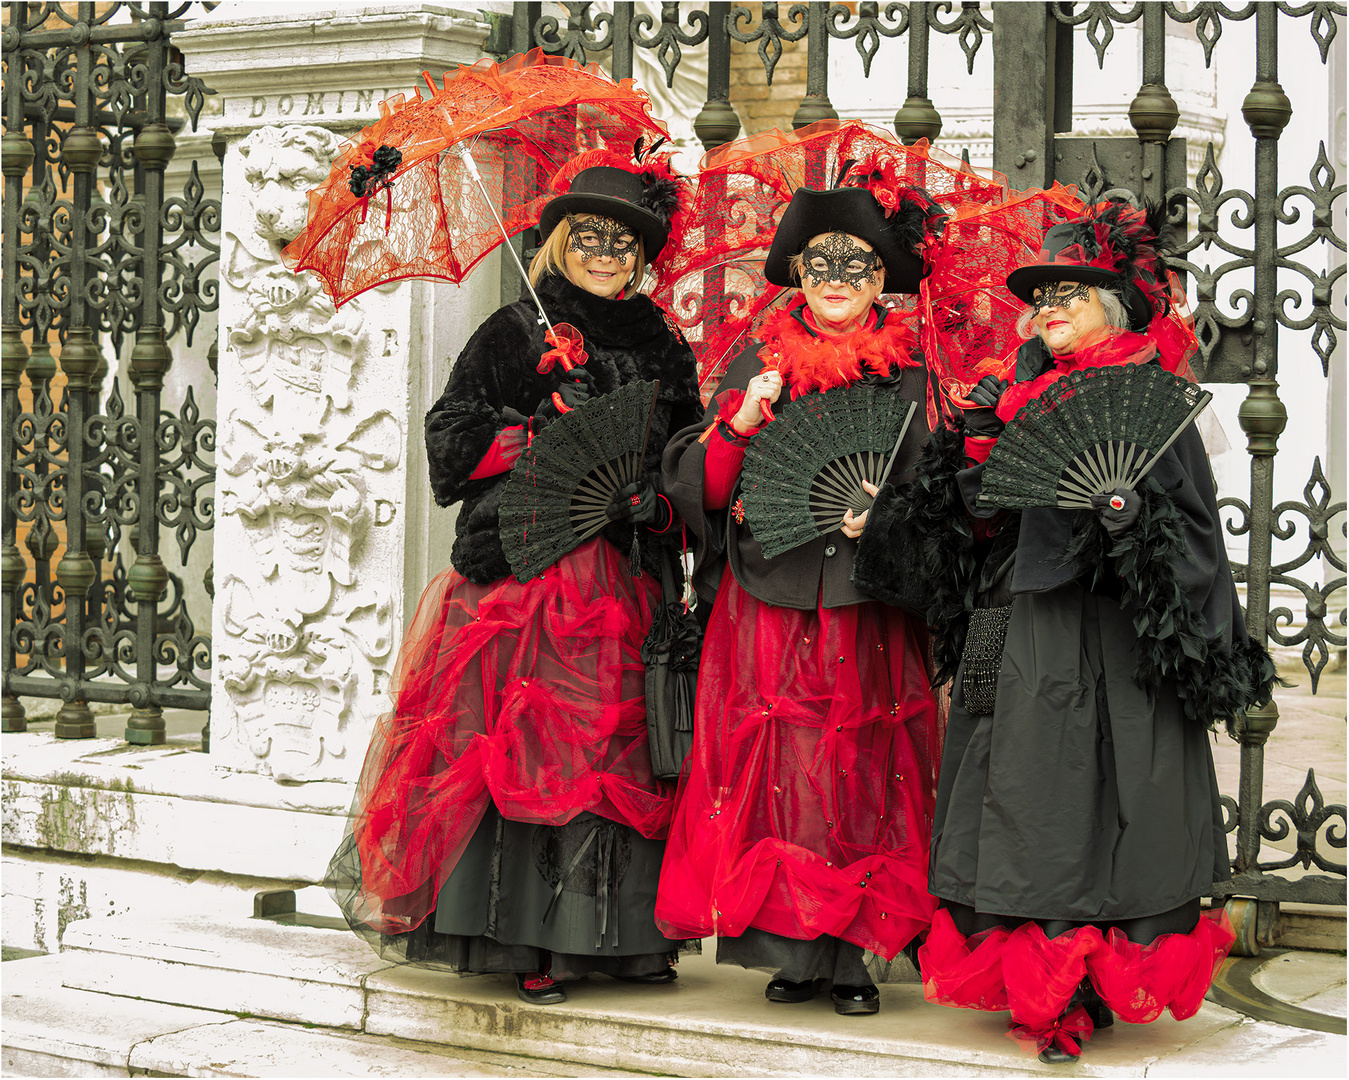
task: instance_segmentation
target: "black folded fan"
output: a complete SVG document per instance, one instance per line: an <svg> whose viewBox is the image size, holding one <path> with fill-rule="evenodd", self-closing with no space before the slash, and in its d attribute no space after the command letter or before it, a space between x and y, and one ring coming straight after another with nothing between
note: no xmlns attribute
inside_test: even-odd
<svg viewBox="0 0 1349 1080"><path fill-rule="evenodd" d="M1211 400L1211 393L1153 364L1130 364L1073 371L1020 409L1001 434L985 465L979 504L1007 509L1034 507L1086 508L1093 495L1111 492L1118 487L1135 488L1175 440Z"/></svg>
<svg viewBox="0 0 1349 1080"><path fill-rule="evenodd" d="M618 490L640 480L659 382L641 381L627 384L615 392L589 400L546 426L516 463L501 497L499 520L502 548L517 580L527 582L609 524L606 510Z"/></svg>
<svg viewBox="0 0 1349 1080"><path fill-rule="evenodd" d="M766 558L772 558L839 527L847 510L860 514L870 506L873 498L861 487L864 479L879 486L886 479L916 406L892 390L857 384L802 396L757 434L746 453L741 480L741 497L746 519Z"/></svg>

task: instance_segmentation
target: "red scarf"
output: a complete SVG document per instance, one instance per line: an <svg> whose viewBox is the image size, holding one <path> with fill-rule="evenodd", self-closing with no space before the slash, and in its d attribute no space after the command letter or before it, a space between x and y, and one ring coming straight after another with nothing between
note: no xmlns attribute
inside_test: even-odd
<svg viewBox="0 0 1349 1080"><path fill-rule="evenodd" d="M902 369L917 366L918 336L898 312L889 311L885 324L867 326L846 335L815 335L794 313L805 304L803 300L775 313L765 320L759 335L763 345L758 353L765 370L776 370L781 373L793 399L815 390L824 391L855 382L868 372L885 378Z"/></svg>
<svg viewBox="0 0 1349 1080"><path fill-rule="evenodd" d="M1122 365L1129 363L1146 363L1158 354L1157 344L1148 336L1130 331L1117 331L1099 342L1071 354L1055 355L1053 365L1038 377L1010 386L997 402L996 414L1006 423L1027 403L1071 371L1088 368Z"/></svg>

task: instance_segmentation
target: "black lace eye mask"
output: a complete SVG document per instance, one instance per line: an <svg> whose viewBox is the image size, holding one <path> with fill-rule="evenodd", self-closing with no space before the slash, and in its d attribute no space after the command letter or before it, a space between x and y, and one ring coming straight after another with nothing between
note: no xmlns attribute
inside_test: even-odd
<svg viewBox="0 0 1349 1080"><path fill-rule="evenodd" d="M569 248L579 254L583 264L597 257L610 257L622 264L636 253L638 240L631 227L613 219L598 217L581 220L571 214L566 217L571 228Z"/></svg>
<svg viewBox="0 0 1349 1080"><path fill-rule="evenodd" d="M808 245L803 251L804 271L811 281L812 286L817 287L827 281L839 281L859 291L867 284L874 284L878 259L875 252L862 249L849 235L841 232L830 233L821 243Z"/></svg>
<svg viewBox="0 0 1349 1080"><path fill-rule="evenodd" d="M1065 308L1077 299L1088 300L1090 295L1090 287L1087 283L1067 281L1065 282L1047 281L1033 292L1033 310L1037 313L1051 306Z"/></svg>

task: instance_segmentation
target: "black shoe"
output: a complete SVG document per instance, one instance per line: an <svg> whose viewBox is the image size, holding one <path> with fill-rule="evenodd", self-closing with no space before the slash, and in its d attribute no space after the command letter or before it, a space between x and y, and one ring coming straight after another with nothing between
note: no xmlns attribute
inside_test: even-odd
<svg viewBox="0 0 1349 1080"><path fill-rule="evenodd" d="M1080 1054L1070 1054L1055 1045L1051 1044L1039 1053L1038 1057L1040 1061L1046 1064L1070 1064L1079 1061Z"/></svg>
<svg viewBox="0 0 1349 1080"><path fill-rule="evenodd" d="M800 1003L811 1000L828 985L828 980L822 978L803 982L794 982L780 978L774 978L767 985L764 996L770 1001L784 1003Z"/></svg>
<svg viewBox="0 0 1349 1080"><path fill-rule="evenodd" d="M666 984L677 980L678 972L672 966L663 971L644 975L614 975L617 979L635 984L648 985Z"/></svg>
<svg viewBox="0 0 1349 1080"><path fill-rule="evenodd" d="M834 986L831 992L831 997L836 1013L840 1015L859 1015L874 1014L879 1011L879 991L875 985L868 984L861 986Z"/></svg>
<svg viewBox="0 0 1349 1080"><path fill-rule="evenodd" d="M525 974L516 973L517 994L520 999L528 1003L544 1005L561 1003L568 1000L564 988L548 976L533 972Z"/></svg>

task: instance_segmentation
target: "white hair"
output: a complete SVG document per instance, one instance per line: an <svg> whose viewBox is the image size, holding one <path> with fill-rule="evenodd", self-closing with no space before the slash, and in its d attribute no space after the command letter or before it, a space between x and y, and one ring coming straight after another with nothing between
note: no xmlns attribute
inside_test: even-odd
<svg viewBox="0 0 1349 1080"><path fill-rule="evenodd" d="M1117 290L1102 286L1094 286L1105 316L1106 324L1121 329L1129 329L1129 315L1121 296ZM1032 306L1026 306L1016 322L1016 333L1022 338L1027 340L1038 333L1032 324L1037 309Z"/></svg>

